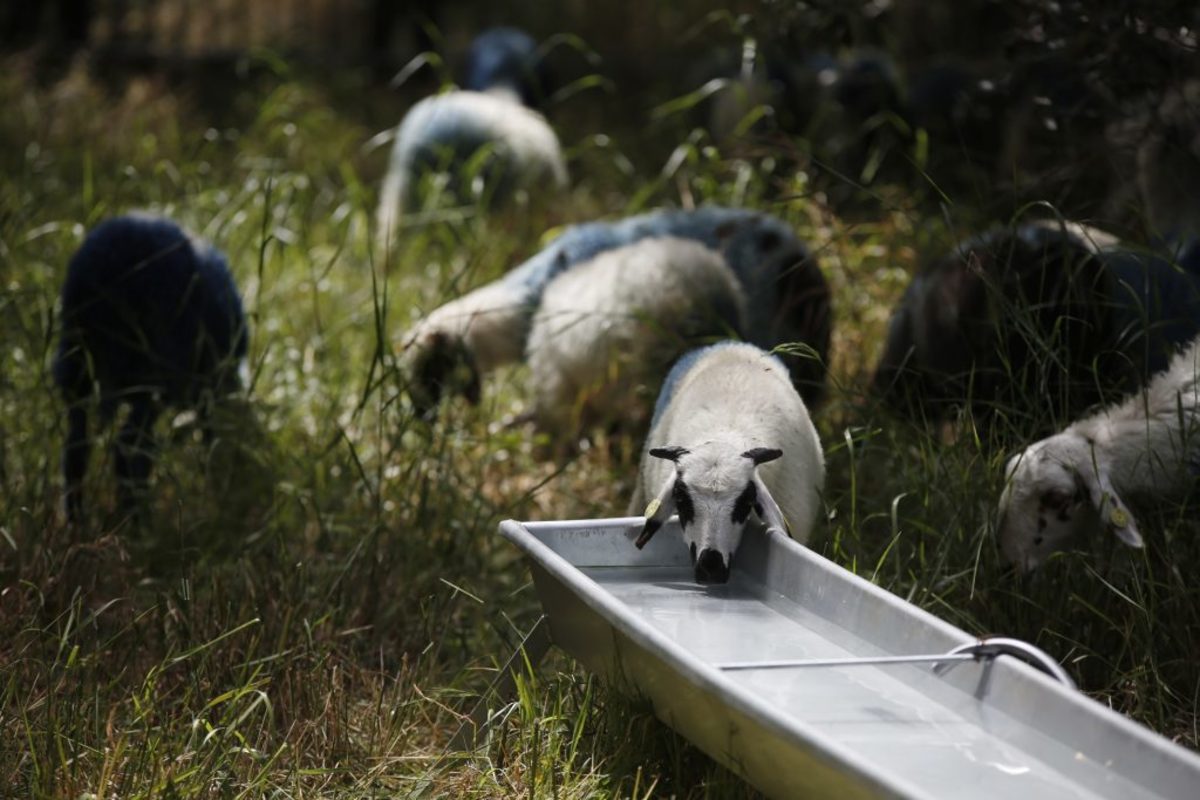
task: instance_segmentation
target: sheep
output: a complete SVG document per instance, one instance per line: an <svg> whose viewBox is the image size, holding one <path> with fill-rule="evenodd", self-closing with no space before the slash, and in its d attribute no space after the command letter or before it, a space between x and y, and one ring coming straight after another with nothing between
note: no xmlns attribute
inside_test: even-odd
<svg viewBox="0 0 1200 800"><path fill-rule="evenodd" d="M130 408L115 442L114 455L121 510L130 511L150 476L154 421L166 406L197 410L203 419L215 397L233 392L240 386L239 364L247 352L248 337L241 299L223 254L165 218L136 213L109 219L92 229L70 260L62 289L60 341L53 364L53 378L67 406L67 436L64 450L65 510L69 521L79 522L83 509L82 485L89 455L88 404L97 398L101 420L107 425L121 405Z"/></svg>
<svg viewBox="0 0 1200 800"><path fill-rule="evenodd" d="M728 579L732 562L752 510L772 533L790 533L799 543L807 542L818 515L825 474L823 451L806 406L795 389L782 362L751 344L725 342L689 352L672 368L659 395L629 514L637 514L648 496L654 498L645 509L645 521L635 544L640 550L673 513L677 513L698 583L725 583Z"/></svg>
<svg viewBox="0 0 1200 800"><path fill-rule="evenodd" d="M376 226L381 235L389 235L404 213L416 204L420 178L430 171L460 169L486 148L487 165L477 173L483 176L493 199L503 200L519 188L542 186L557 190L565 188L568 180L565 162L557 136L542 116L505 96L460 90L424 99L411 108L397 129L388 169L381 192Z"/></svg>
<svg viewBox="0 0 1200 800"><path fill-rule="evenodd" d="M745 298L734 274L720 255L697 241L659 236L603 252L549 282L531 325L526 356L535 397L533 417L542 429L562 434L606 419L639 425L637 392L653 384L675 358L700 340L740 335L745 319Z"/></svg>
<svg viewBox="0 0 1200 800"><path fill-rule="evenodd" d="M998 75L967 60L941 57L909 71L904 102L910 126L926 133L930 145L925 167L940 187L955 187L961 192L975 191L978 186L992 183L1003 141L1003 121L1009 99L1005 86Z"/></svg>
<svg viewBox="0 0 1200 800"><path fill-rule="evenodd" d="M1143 548L1143 538L1125 500L1137 497L1150 499L1182 495L1194 485L1200 458L1200 442L1195 438L1200 426L1200 338L1196 339L1141 391L1092 416L1076 422L1057 434L1032 444L1008 460L1005 468L1006 482L999 501L998 539L1004 557L1022 572L1032 570L1072 538L1107 528L1128 546Z"/></svg>
<svg viewBox="0 0 1200 800"><path fill-rule="evenodd" d="M1103 232L1077 224L1048 220L990 232L956 246L955 251L916 275L895 310L873 381L873 392L898 410L941 421L958 405L968 405L978 421L986 421L998 412L1011 416L1037 398L1037 406L1067 420L1078 416L1090 407L1136 388L1151 374L1166 367L1170 356L1200 330L1200 285L1197 274L1153 253L1131 250Z"/></svg>
<svg viewBox="0 0 1200 800"><path fill-rule="evenodd" d="M696 87L684 100L703 99L695 105L710 136L718 144L734 144L737 135L753 123L753 130L760 134L773 131L805 136L821 143L821 150L842 159L863 158L869 146L883 143L880 133L888 127L879 124L886 114L901 120L904 116L901 87L895 65L881 52L866 50L851 51L840 59L822 51L796 52L763 45L747 37L737 49L725 47L714 51L691 71L687 86Z"/></svg>
<svg viewBox="0 0 1200 800"><path fill-rule="evenodd" d="M1114 170L1114 155L1107 139L1107 120L1111 101L1108 91L1094 79L1087 62L1062 51L1049 51L1017 57L1003 78L1006 110L1002 124L1002 141L992 180L1016 205L1047 200L1064 214L1093 217L1102 211L1118 176Z"/></svg>
<svg viewBox="0 0 1200 800"><path fill-rule="evenodd" d="M696 98L694 123L705 127L713 140L719 143L732 143L737 132L753 121L755 130L773 129L794 134L804 134L826 100L823 89L835 79L837 64L835 59L822 53L800 56L763 46L753 38L746 38L736 47L728 46L714 49L688 71L686 85L690 91L686 99Z"/></svg>
<svg viewBox="0 0 1200 800"><path fill-rule="evenodd" d="M1200 180L1200 80L1191 80L1166 92L1153 117L1138 149L1138 185L1148 223L1153 233L1172 250L1190 249L1194 251L1200 238L1200 199L1195 188Z"/></svg>
<svg viewBox="0 0 1200 800"><path fill-rule="evenodd" d="M507 363L518 362L524 357L532 320L550 280L604 251L649 238L669 236L696 241L723 255L743 291L748 313L743 337L768 349L782 343L804 343L812 353L784 355L793 380L809 404L818 403L823 394L831 327L830 292L816 260L782 220L749 210L705 207L691 211L659 210L611 222L592 222L570 226L544 249L499 279L444 304L416 323L401 339L402 365L408 377L408 392L419 414L429 416L447 390L460 390L471 403L479 401L481 375Z"/></svg>
<svg viewBox="0 0 1200 800"><path fill-rule="evenodd" d="M485 189L488 199L498 203L508 200L520 189L542 188L551 191L564 189L568 183L567 168L558 138L542 115L521 103L535 92L532 41L513 29L500 29L483 34L471 49L465 88L425 98L410 109L396 130L388 168L381 190L376 218L377 234L386 243L402 216L418 203L421 178L430 173L447 173L452 193L477 197ZM472 178L472 187L461 185L466 178Z"/></svg>

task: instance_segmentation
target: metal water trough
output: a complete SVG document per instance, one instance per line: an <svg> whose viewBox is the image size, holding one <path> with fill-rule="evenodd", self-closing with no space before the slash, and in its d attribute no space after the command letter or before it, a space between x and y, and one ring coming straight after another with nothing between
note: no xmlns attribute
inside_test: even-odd
<svg viewBox="0 0 1200 800"><path fill-rule="evenodd" d="M698 586L674 520L640 552L631 544L642 518L536 523L505 521L499 530L526 554L554 642L593 671L652 700L656 716L755 786L774 798L1055 798L1200 798L1200 757L1080 694L1041 651L1002 639L978 649L979 640L781 536L746 534L728 585ZM1012 648L1025 650L1040 669L1004 654Z"/></svg>

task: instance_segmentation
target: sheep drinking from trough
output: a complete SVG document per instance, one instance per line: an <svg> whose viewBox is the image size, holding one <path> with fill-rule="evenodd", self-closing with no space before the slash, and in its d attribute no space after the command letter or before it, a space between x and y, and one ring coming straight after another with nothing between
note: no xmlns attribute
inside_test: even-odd
<svg viewBox="0 0 1200 800"><path fill-rule="evenodd" d="M247 350L247 332L241 299L223 255L208 244L192 236L168 219L138 214L110 218L93 229L70 260L61 296L61 337L53 367L54 379L67 405L67 437L64 452L65 502L68 519L78 522L83 511L82 484L89 456L88 405L97 398L101 420L108 423L122 405L129 411L115 441L114 454L121 510L130 511L150 475L154 422L165 407L197 409L203 418L213 399L239 388L238 367Z"/></svg>
<svg viewBox="0 0 1200 800"><path fill-rule="evenodd" d="M670 237L655 237L603 252L549 282L532 323L526 355L534 394L534 418L543 430L563 435L603 422L637 426L648 421L648 414L641 418L635 409L649 408L658 382L676 358L696 344L741 334L744 327L745 299L736 278L720 254L695 241ZM648 391L650 396L640 403L637 392Z"/></svg>
<svg viewBox="0 0 1200 800"><path fill-rule="evenodd" d="M605 251L650 238L671 237L695 241L722 255L734 275L745 298L747 314L743 338L768 349L782 343L803 343L815 357L796 354L783 356L794 381L809 404L818 402L823 392L831 326L830 293L818 263L783 220L752 211L717 207L703 207L692 211L659 210L611 222L590 222L569 227L541 251L499 279L438 307L412 327L402 338L403 358L409 378L408 391L420 413L429 414L448 390L460 391L471 401L479 400L481 374L525 357L532 322L549 282Z"/></svg>
<svg viewBox="0 0 1200 800"><path fill-rule="evenodd" d="M567 169L558 138L543 116L522 103L533 94L536 52L527 36L508 29L482 34L473 45L468 58L467 88L428 97L413 105L397 128L376 214L377 235L386 243L401 218L418 204L422 179L429 175L446 175L452 196L479 197L500 203L512 198L519 190L537 188L558 191L567 185Z"/></svg>
<svg viewBox="0 0 1200 800"><path fill-rule="evenodd" d="M1200 276L1164 256L1123 247L1113 237L1082 225L1046 220L994 231L967 241L915 277L892 315L885 347L874 376L874 392L897 410L919 417L946 419L957 406L968 406L977 421L1003 418L1027 435L1048 432L1100 402L1110 401L1143 384L1150 374L1165 368L1172 354L1200 330Z"/></svg>
<svg viewBox="0 0 1200 800"><path fill-rule="evenodd" d="M1144 389L1123 401L1075 423L1059 433L1030 445L1009 459L1006 466L1006 484L999 502L998 539L1006 559L1024 572L1033 569L1072 538L1108 529L1129 546L1143 547L1143 538L1125 500L1132 497L1157 498L1182 495L1194 485L1200 451L1200 337L1173 359L1168 369L1152 378Z"/></svg>
<svg viewBox="0 0 1200 800"><path fill-rule="evenodd" d="M642 547L673 513L678 513L684 541L690 551L697 583L723 583L728 580L732 561L752 511L772 532L788 532L801 544L808 539L819 512L825 472L821 443L804 403L796 391L783 364L767 352L746 343L722 343L687 353L670 372L657 402L630 514L639 514L646 499L651 498L637 546Z"/></svg>

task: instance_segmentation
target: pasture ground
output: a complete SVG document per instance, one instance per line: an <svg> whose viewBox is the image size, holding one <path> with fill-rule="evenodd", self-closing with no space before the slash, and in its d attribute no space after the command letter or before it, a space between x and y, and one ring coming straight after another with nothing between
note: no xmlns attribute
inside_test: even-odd
<svg viewBox="0 0 1200 800"><path fill-rule="evenodd" d="M864 389L890 313L921 253L942 247L975 223L967 202L936 210L910 186L866 192L846 215L828 199L832 183L758 150L745 162L688 139L678 120L619 128L576 113L560 125L576 182L567 200L492 218L462 207L410 227L390 251L372 249L369 225L387 150L363 147L403 106L346 78L302 75L277 62L235 94L214 98L186 85L144 78L106 87L76 71L40 84L18 58L0 69L0 537L0 774L10 797L745 797L754 793L655 720L644 705L598 684L560 654L529 676L481 760L446 750L461 709L538 613L527 571L494 530L502 518L550 519L621 515L635 478L638 442L599 435L570 458L552 460L518 417L528 402L518 367L492 377L480 407L448 402L432 430L413 419L396 366L395 341L419 312L500 274L536 250L553 228L577 219L708 202L755 206L788 219L818 252L836 298L831 398L815 415L828 459L827 516L811 543L820 553L971 632L1021 636L1059 657L1090 695L1191 748L1200 745L1200 591L1189 573L1200 561L1198 526L1182 507L1144 510L1148 549L1136 553L1106 541L1084 543L1023 582L1006 575L991 534L1005 452L987 448L966 419L953 435L931 435L874 409ZM132 207L171 214L226 250L242 288L252 325L249 395L221 419L221 436L206 446L182 417L164 426L150 525L136 530L113 515L111 465L98 448L89 477L90 515L82 530L67 529L59 511L63 410L50 381L57 292L67 260L87 226Z"/></svg>

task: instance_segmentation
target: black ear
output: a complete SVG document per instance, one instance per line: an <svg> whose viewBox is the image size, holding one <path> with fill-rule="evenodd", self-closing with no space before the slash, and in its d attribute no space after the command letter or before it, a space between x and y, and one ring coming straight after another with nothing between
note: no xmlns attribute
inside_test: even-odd
<svg viewBox="0 0 1200 800"><path fill-rule="evenodd" d="M773 448L754 448L744 452L742 455L747 458L751 459L756 466L776 460L782 456L782 450Z"/></svg>
<svg viewBox="0 0 1200 800"><path fill-rule="evenodd" d="M649 451L649 455L658 458L675 462L681 457L689 452L686 448L679 446L666 446L668 447L652 448Z"/></svg>

